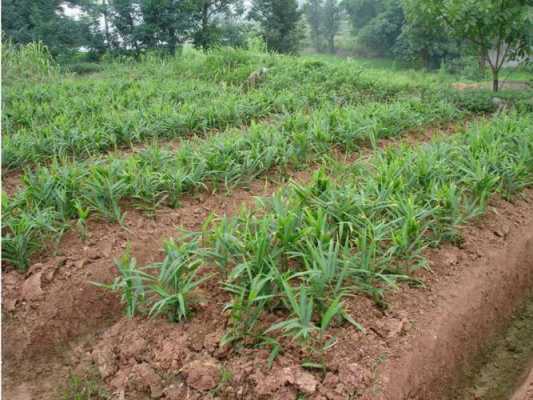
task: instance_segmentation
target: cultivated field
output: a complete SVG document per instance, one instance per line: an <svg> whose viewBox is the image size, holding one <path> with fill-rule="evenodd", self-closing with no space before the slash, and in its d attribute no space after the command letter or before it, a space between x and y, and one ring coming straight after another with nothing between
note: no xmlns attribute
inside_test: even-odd
<svg viewBox="0 0 533 400"><path fill-rule="evenodd" d="M533 107L531 91L501 92L497 98L487 90L457 90L434 74L419 71L371 69L358 60L284 56L224 48L204 53L188 50L180 57L164 59L148 56L139 61L118 60L89 75L65 74L35 51L14 51L6 68L3 96L2 211L4 395L13 399L125 399L164 398L320 399L377 398L380 365L417 341L416 320L446 296L432 297L452 282L459 297L464 285L485 274L472 263L518 234L514 230L533 226ZM9 73L35 56L41 66L26 77ZM477 278L460 264L479 271ZM464 349L457 345L451 353L460 355ZM257 80L248 78L266 67ZM445 321L438 311L434 321Z"/></svg>

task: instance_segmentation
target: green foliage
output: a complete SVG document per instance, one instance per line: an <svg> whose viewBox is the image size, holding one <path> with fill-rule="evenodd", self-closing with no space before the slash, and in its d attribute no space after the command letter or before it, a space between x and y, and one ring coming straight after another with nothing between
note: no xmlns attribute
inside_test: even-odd
<svg viewBox="0 0 533 400"><path fill-rule="evenodd" d="M3 0L2 5L2 31L8 39L17 44L28 44L34 42L43 42L53 54L65 53L88 43L87 32L89 27L85 19L76 20L65 15L63 7L65 2L58 0Z"/></svg>
<svg viewBox="0 0 533 400"><path fill-rule="evenodd" d="M138 314L146 314L152 316L165 315L172 321L180 321L190 317L192 305L202 300L195 291L199 285L211 277L210 275L199 276L199 269L201 262L197 239L193 239L179 245L172 241L165 242L165 258L163 262L151 264L141 268L137 267L136 260L130 254L129 250L119 259L114 262L120 275L110 284L96 284L96 285L120 294L122 303L126 306L126 315L130 318Z"/></svg>
<svg viewBox="0 0 533 400"><path fill-rule="evenodd" d="M72 78L59 76L57 80L48 78L46 83L27 85L22 81L14 87L6 86L4 94L2 166L8 169L46 162L51 158L67 158L82 159L141 142L204 134L246 124L258 118L335 104L340 106L359 103L370 100L393 99L402 93L417 92L429 84L406 77L390 80L386 74L361 69L358 65L345 63L323 63L321 68L310 68L313 64L305 59L289 58L230 48L212 49L204 55L196 52L173 59L146 56L141 63L118 62L105 66L96 80L93 76ZM250 90L246 84L248 75L265 65L269 66L268 76L259 87Z"/></svg>
<svg viewBox="0 0 533 400"><path fill-rule="evenodd" d="M343 0L342 4L348 15L354 32L357 32L363 28L382 12L385 7L385 1L365 0Z"/></svg>
<svg viewBox="0 0 533 400"><path fill-rule="evenodd" d="M66 386L63 390L61 400L107 400L111 398L110 394L108 393L103 384L98 378L90 376L86 378L83 378L76 375L71 375L68 379Z"/></svg>
<svg viewBox="0 0 533 400"><path fill-rule="evenodd" d="M326 49L331 53L335 53L335 37L339 31L343 15L341 6L337 0L308 0L304 6L304 12L310 28L311 40L316 50L319 51Z"/></svg>
<svg viewBox="0 0 533 400"><path fill-rule="evenodd" d="M220 43L224 40L224 33L228 33L228 28L239 29L238 26L231 21L231 16L232 12L241 13L244 11L239 6L239 0L202 0L197 1L194 9L198 27L193 34L194 42L195 46L205 49L212 47ZM226 32L222 25L219 21L221 15L226 15L225 22Z"/></svg>
<svg viewBox="0 0 533 400"><path fill-rule="evenodd" d="M441 64L441 69L448 73L450 73L467 80L478 81L482 81L486 80L488 76L486 71L481 70L479 64L479 58L474 56L462 56L464 57L457 58L445 63Z"/></svg>
<svg viewBox="0 0 533 400"><path fill-rule="evenodd" d="M70 64L66 67L68 71L79 75L92 74L99 72L102 72L104 68L101 64L97 63L85 62L80 62L78 63L74 63Z"/></svg>
<svg viewBox="0 0 533 400"><path fill-rule="evenodd" d="M23 45L15 45L12 41L8 40L2 43L2 71L4 87L16 84L21 85L28 83L33 84L44 81L57 79L59 75L59 68L55 63L46 46L41 42L33 42Z"/></svg>
<svg viewBox="0 0 533 400"><path fill-rule="evenodd" d="M494 83L493 90L498 91L499 72L506 61L529 56L531 49L531 29L533 23L530 10L531 6L527 0L484 0L480 1L466 0L406 0L406 8L408 16L421 20L425 20L427 24L438 21L455 37L461 40L468 40L477 50L478 55L484 59L491 67ZM488 55L493 49L496 54Z"/></svg>
<svg viewBox="0 0 533 400"><path fill-rule="evenodd" d="M18 269L24 271L28 268L31 255L45 246L49 240L55 236L60 236L62 232L60 223L58 221L58 215L52 210L47 208L34 210L30 209L19 213L5 204L10 202L3 196L2 207L3 211L2 232L3 230L2 245L2 258L6 261Z"/></svg>
<svg viewBox="0 0 533 400"><path fill-rule="evenodd" d="M172 241L167 242L165 246L166 257L163 262L150 265L148 268L157 270L158 275L149 287L151 295L150 303L152 304L149 315L167 315L171 321L180 321L189 317L191 310L191 304L202 299L195 298L194 293L195 289L203 282L210 278L210 275L198 276L201 262L198 257L198 245L197 241L193 240L180 245Z"/></svg>
<svg viewBox="0 0 533 400"><path fill-rule="evenodd" d="M262 34L269 50L281 53L295 53L298 49L301 38L301 34L298 24L302 14L299 8L296 0L253 0L249 18L257 22L261 27Z"/></svg>
<svg viewBox="0 0 533 400"><path fill-rule="evenodd" d="M392 2L386 2L384 10L359 30L357 38L360 43L373 52L378 55L390 55L401 32L404 21L404 17L403 10L399 2L394 1Z"/></svg>
<svg viewBox="0 0 533 400"><path fill-rule="evenodd" d="M407 129L443 120L451 120L461 112L449 104L414 98L389 104L369 103L365 105L341 108L325 107L310 115L305 112L287 116L275 125L268 123L254 124L244 133L231 130L209 139L186 142L176 151L149 147L140 153L120 158L111 158L106 161L77 163L56 163L27 174L25 180L25 188L13 198L13 207L6 212L7 219L14 226L33 216L35 212L47 212L49 220L53 225L76 218L81 235L85 234L85 222L90 212L113 222L123 223L123 211L120 202L127 199L155 207L162 205L177 206L182 195L210 184L219 184L230 186L246 181L277 167L298 166L328 152L335 144L350 150L380 139L398 135ZM14 229L9 240L27 236L24 230ZM17 253L26 257L38 248L32 245ZM47 231L42 225L32 226L31 232ZM25 265L21 259L16 263Z"/></svg>
<svg viewBox="0 0 533 400"><path fill-rule="evenodd" d="M126 305L126 315L131 318L138 313L145 302L146 296L146 291L144 285L144 280L152 280L151 276L138 268L135 259L131 255L129 250L114 262L120 275L109 285L96 284L113 292L121 294L121 302Z"/></svg>
<svg viewBox="0 0 533 400"><path fill-rule="evenodd" d="M409 280L410 270L426 265L421 251L446 240L460 241L460 226L485 212L490 196L497 192L510 196L533 182L533 147L530 116L499 116L490 122L475 126L460 136L413 148L405 146L379 152L368 162L352 165L349 175L337 182L321 172L305 187L295 185L260 205L261 209L253 213L245 212L231 220L225 219L213 231L207 253L228 275L227 288L234 298L229 306L231 326L227 341L246 338L260 340L265 334L280 331L306 343L325 345L322 333L333 323L349 322L360 328L343 308L343 298L353 292L363 292L382 303L383 288L395 286L398 281ZM290 316L270 326L265 325L261 316L282 306Z"/></svg>

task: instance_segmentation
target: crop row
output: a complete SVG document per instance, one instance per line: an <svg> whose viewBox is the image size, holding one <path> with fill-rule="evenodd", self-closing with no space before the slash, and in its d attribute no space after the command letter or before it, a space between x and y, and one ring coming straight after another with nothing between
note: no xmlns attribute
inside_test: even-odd
<svg viewBox="0 0 533 400"><path fill-rule="evenodd" d="M239 216L213 222L204 232L193 233L167 243L165 261L139 268L128 254L117 262L120 274L109 287L121 293L129 316L136 314L167 315L172 321L189 317L197 297L195 288L211 276L199 271L206 263L218 266L218 277L223 280L223 288L232 295L226 309L230 321L225 343L243 340L271 345L274 356L281 347L271 334L277 332L322 350L331 344L324 334L329 326L347 321L362 329L348 313L346 298L356 293L365 294L382 304L384 290L402 281L416 282L411 273L414 269L425 266L424 249L444 241L461 242L461 225L485 213L490 197L497 192L508 199L533 183L533 118L529 115L498 116L491 121L478 124L462 134L415 147L394 147L376 153L370 160L360 161L348 167L341 179L334 179L319 170L311 183L304 186L294 184L270 198L263 199L255 210L243 210Z"/></svg>
<svg viewBox="0 0 533 400"><path fill-rule="evenodd" d="M3 200L3 258L21 269L27 268L30 254L44 246L48 237L57 237L72 219L76 219L82 231L89 214L96 214L119 224L124 220L120 201L128 199L153 209L162 204L176 208L183 193L214 184L233 185L245 179L250 179L275 167L298 166L330 151L332 144L351 150L361 145L370 144L381 138L397 136L406 130L437 122L453 120L463 114L449 103L428 99L412 98L389 104L373 103L352 107L327 107L310 114L302 112L287 116L278 124L254 124L245 131L230 131L207 139L186 141L177 151L166 151L156 146L124 158L111 158L93 162L56 162L26 173L23 178L23 188L12 198Z"/></svg>
<svg viewBox="0 0 533 400"><path fill-rule="evenodd" d="M63 77L43 83L30 85L22 84L6 86L3 98L3 125L4 129L2 163L8 169L49 161L51 157L83 159L99 153L156 138L168 139L193 134L203 134L212 129L224 129L241 125L271 114L286 113L332 105L353 105L372 100L390 100L402 94L426 90L430 85L415 84L404 81L387 80L370 71L363 71L356 67L344 68L331 64L283 58L271 55L255 56L242 51L220 49L204 57L196 57L199 61L195 63L188 57L166 61L138 63L132 69L130 65L112 64L99 77L73 78ZM269 72L264 80L252 88L247 83L247 75L263 64L269 65ZM240 77L238 82L220 80L217 71L225 77Z"/></svg>

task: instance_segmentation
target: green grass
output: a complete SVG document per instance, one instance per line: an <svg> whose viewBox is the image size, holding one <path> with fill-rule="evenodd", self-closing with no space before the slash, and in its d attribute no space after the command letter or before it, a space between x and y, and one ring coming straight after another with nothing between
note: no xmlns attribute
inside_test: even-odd
<svg viewBox="0 0 533 400"><path fill-rule="evenodd" d="M343 175L333 178L323 171L318 172L311 183L302 186L294 184L270 198L262 199L258 209L244 210L236 217L222 219L202 233L204 244L203 250L188 251L186 239L180 250L187 259L194 259L194 254L203 262L215 263L232 299L228 306L230 323L225 342L234 342L246 339L254 342L279 343L267 336L279 332L307 345L327 347L324 332L331 326L347 321L362 329L350 316L345 308L346 298L354 294L366 294L384 307L384 290L405 281L418 284L411 276L413 270L426 266L423 250L446 241L460 243L462 226L485 213L490 198L497 193L507 199L515 197L523 188L533 185L533 120L531 115L499 115L488 122L479 123L460 135L438 139L431 143L413 147L402 146L376 152L370 159L347 166ZM264 317L275 310L277 316L282 309L286 315L273 324L266 323Z"/></svg>

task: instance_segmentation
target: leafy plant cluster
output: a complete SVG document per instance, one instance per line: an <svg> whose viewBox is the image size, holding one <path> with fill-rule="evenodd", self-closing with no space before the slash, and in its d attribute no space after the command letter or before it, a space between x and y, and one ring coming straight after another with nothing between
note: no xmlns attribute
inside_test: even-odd
<svg viewBox="0 0 533 400"><path fill-rule="evenodd" d="M212 276L205 274L201 277L199 270L201 263L201 251L198 245L198 238L178 244L174 241L167 241L165 245L165 258L163 262L151 264L142 268L138 267L134 258L128 252L115 262L119 275L110 285L98 285L121 294L121 300L126 306L126 313L130 318L139 313L143 313L150 316L165 315L172 321L179 321L188 317L195 303L205 301L197 291L199 285Z"/></svg>
<svg viewBox="0 0 533 400"><path fill-rule="evenodd" d="M245 209L237 217L223 218L195 237L203 237L204 245L200 252L196 242L185 240L183 245L173 245L172 250L182 254L173 256L189 265L199 265L206 261L216 264L223 279L223 288L233 296L226 308L229 318L229 328L224 342L264 343L272 346L273 356L281 350L278 341L269 336L275 331L314 348L325 349L333 343L326 334L327 328L346 321L362 329L350 315L346 299L358 293L367 295L383 306L383 291L403 281L417 283L410 273L415 269L426 266L423 250L444 241L461 242L461 226L485 212L491 196L498 193L508 199L533 183L533 127L531 115L505 115L477 125L460 135L415 147L401 146L377 152L370 160L356 162L345 169L341 179L334 179L323 170L318 172L311 183L303 186L295 184L270 198L263 199L254 211ZM122 273L117 282L127 281L128 274ZM183 281L183 286L192 280L189 274ZM125 301L128 305L128 313L132 314L131 302Z"/></svg>
<svg viewBox="0 0 533 400"><path fill-rule="evenodd" d="M440 121L450 121L461 115L459 111L448 103L429 99L407 98L393 103L373 103L351 107L325 107L311 114L301 112L288 116L275 123L254 124L244 131L233 130L205 139L191 140L183 143L178 150L164 150L158 146L151 146L137 154L124 157L114 157L95 162L54 162L49 166L26 172L23 178L23 188L11 198L3 200L3 259L24 270L32 253L42 248L51 237L58 237L73 219L77 219L81 234L85 235L86 220L91 213L122 224L124 216L121 200L130 200L147 210L154 210L162 204L177 207L182 194L213 185L231 186L275 168L294 167L328 153L334 145L353 150L362 145L375 144L378 139L400 135L405 130Z"/></svg>

